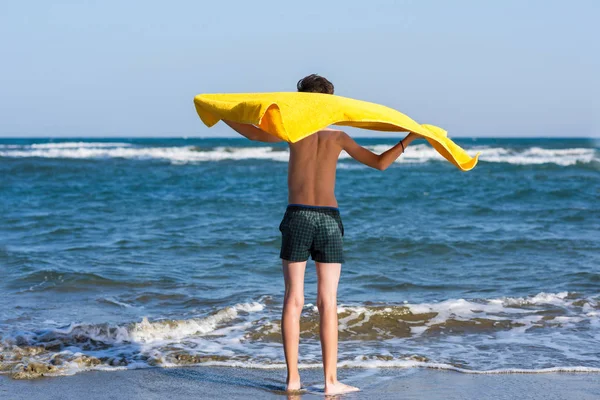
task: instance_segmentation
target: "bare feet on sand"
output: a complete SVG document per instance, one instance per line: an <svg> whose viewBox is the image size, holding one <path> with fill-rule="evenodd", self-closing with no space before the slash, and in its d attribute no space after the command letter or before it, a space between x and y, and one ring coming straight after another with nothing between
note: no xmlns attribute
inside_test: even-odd
<svg viewBox="0 0 600 400"><path fill-rule="evenodd" d="M356 387L350 386L337 381L334 382L336 383L328 384L326 382L324 390L325 395L335 395L347 393L352 392L360 391L360 389Z"/></svg>

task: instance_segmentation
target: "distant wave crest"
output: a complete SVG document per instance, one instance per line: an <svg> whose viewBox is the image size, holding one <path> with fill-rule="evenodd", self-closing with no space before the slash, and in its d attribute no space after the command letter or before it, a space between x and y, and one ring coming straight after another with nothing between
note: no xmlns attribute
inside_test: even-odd
<svg viewBox="0 0 600 400"><path fill-rule="evenodd" d="M46 158L89 159L118 158L140 160L154 159L167 161L176 164L181 164L229 160L269 160L283 163L289 159L289 153L286 148L266 146L246 146L230 147L224 146L201 148L193 146L150 147L119 142L62 142L60 143L40 143L28 145L0 145L0 157L20 158L37 157ZM568 166L580 163L600 162L594 148L578 148L550 149L538 147L530 147L522 149L484 146L466 147L468 153L481 152L480 161L491 163L504 163L520 165L555 164L561 166ZM415 164L442 161L442 157L430 146L419 144L410 147L403 156L398 159L397 163L411 163ZM389 149L390 145L379 144L365 147L379 154ZM343 151L339 159L344 160L351 158ZM352 168L347 165L341 168Z"/></svg>

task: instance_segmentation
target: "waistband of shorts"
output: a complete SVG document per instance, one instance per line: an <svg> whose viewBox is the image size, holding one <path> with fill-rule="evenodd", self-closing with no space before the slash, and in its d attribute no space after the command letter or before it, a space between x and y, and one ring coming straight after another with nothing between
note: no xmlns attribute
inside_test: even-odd
<svg viewBox="0 0 600 400"><path fill-rule="evenodd" d="M330 211L339 212L339 208L330 206L319 206L300 204L288 204L286 209L302 209L320 211Z"/></svg>

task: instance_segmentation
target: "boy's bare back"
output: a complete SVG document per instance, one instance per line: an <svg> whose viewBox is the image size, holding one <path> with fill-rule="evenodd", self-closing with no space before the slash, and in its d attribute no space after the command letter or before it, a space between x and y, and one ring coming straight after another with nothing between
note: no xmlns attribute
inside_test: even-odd
<svg viewBox="0 0 600 400"><path fill-rule="evenodd" d="M340 142L340 136L343 132L337 130L327 129L318 132L295 143L289 143L290 153L288 176L288 204L308 204L318 206L325 206L338 207L337 201L334 194L337 162L342 149Z"/></svg>

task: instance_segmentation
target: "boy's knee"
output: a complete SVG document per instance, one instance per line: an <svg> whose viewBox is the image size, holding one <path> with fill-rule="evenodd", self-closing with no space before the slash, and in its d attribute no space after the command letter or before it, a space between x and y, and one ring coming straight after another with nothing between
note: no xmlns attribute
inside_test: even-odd
<svg viewBox="0 0 600 400"><path fill-rule="evenodd" d="M317 298L317 307L319 311L323 311L333 309L337 309L337 299L335 295L329 295L327 296L323 295L319 295Z"/></svg>
<svg viewBox="0 0 600 400"><path fill-rule="evenodd" d="M292 307L301 309L304 305L304 296L301 294L289 294L285 296L285 306L288 307Z"/></svg>

